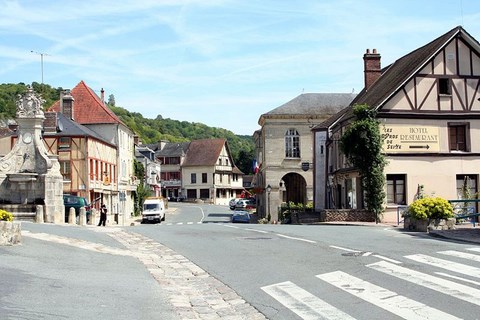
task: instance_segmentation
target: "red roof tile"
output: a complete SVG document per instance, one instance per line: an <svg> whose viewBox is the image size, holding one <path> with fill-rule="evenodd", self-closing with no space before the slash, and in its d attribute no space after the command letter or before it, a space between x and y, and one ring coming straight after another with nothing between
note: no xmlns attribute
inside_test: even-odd
<svg viewBox="0 0 480 320"><path fill-rule="evenodd" d="M70 92L74 99L74 121L81 124L102 124L123 123L85 83L82 79ZM60 112L60 99L47 110L50 111Z"/></svg>
<svg viewBox="0 0 480 320"><path fill-rule="evenodd" d="M210 166L216 164L220 155L222 149L226 142L226 139L205 139L201 140L195 140L191 142L188 148L187 152L183 166Z"/></svg>

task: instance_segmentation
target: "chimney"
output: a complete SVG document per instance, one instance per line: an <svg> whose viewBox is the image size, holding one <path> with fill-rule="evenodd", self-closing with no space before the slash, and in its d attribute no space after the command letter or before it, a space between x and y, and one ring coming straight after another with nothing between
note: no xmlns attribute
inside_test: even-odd
<svg viewBox="0 0 480 320"><path fill-rule="evenodd" d="M70 92L70 90L64 90L66 91L62 92L60 102L61 106L60 107L60 111L68 118L74 120L74 99Z"/></svg>
<svg viewBox="0 0 480 320"><path fill-rule="evenodd" d="M365 89L368 90L371 86L381 75L381 70L380 55L375 48L371 54L368 48L363 58L364 60L364 81Z"/></svg>
<svg viewBox="0 0 480 320"><path fill-rule="evenodd" d="M101 88L101 99L102 103L105 103L105 92L103 88Z"/></svg>
<svg viewBox="0 0 480 320"><path fill-rule="evenodd" d="M57 131L57 113L55 112L45 112L44 115L45 115L44 126L44 132L47 133L56 133Z"/></svg>

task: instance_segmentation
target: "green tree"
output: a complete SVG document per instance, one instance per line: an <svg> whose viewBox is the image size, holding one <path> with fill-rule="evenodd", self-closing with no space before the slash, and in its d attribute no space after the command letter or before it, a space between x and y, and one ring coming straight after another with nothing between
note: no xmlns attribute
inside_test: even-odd
<svg viewBox="0 0 480 320"><path fill-rule="evenodd" d="M362 187L365 193L365 200L368 210L374 214L376 222L379 223L384 208L385 190L384 192L385 181L384 170L386 163L385 157L382 151L382 147L383 141L380 130L380 124L376 118L377 112L367 105L354 105L353 111L356 118L347 129L341 137L340 146L341 150L352 165L359 170Z"/></svg>
<svg viewBox="0 0 480 320"><path fill-rule="evenodd" d="M133 168L135 176L139 179L140 183L137 187L136 192L134 196L134 215L136 216L140 215L145 198L151 195L151 190L145 186L145 169L144 165L140 162L136 160L134 160Z"/></svg>

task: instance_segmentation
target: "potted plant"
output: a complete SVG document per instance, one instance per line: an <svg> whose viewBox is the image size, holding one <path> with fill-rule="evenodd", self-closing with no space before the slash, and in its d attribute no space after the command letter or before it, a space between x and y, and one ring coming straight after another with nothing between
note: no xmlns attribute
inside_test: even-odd
<svg viewBox="0 0 480 320"><path fill-rule="evenodd" d="M408 207L404 216L404 228L408 230L429 232L429 230L436 229L451 229L455 228L455 221L453 207L447 200L440 197L425 197L416 200L411 204Z"/></svg>

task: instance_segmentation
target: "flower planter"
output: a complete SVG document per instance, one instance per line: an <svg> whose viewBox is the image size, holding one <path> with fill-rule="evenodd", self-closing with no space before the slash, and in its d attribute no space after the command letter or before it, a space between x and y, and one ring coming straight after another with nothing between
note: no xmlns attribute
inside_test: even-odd
<svg viewBox="0 0 480 320"><path fill-rule="evenodd" d="M0 221L0 246L12 245L17 244L21 242L21 224L20 222L16 222Z"/></svg>
<svg viewBox="0 0 480 320"><path fill-rule="evenodd" d="M455 229L455 218L439 219L429 219L419 220L406 216L404 219L404 229L409 231L428 232L431 230L448 230Z"/></svg>

